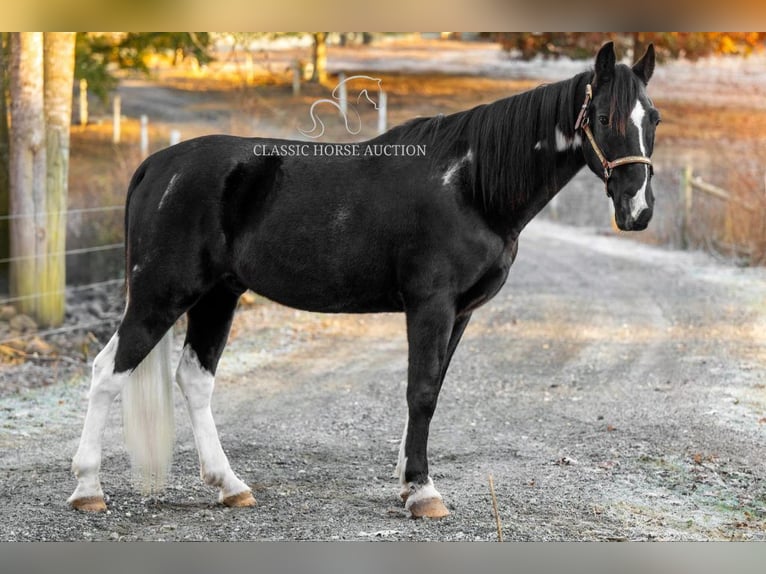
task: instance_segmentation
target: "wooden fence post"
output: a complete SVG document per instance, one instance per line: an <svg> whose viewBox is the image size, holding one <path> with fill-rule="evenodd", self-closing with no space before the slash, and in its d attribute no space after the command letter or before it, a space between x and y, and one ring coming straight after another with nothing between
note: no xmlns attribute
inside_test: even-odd
<svg viewBox="0 0 766 574"><path fill-rule="evenodd" d="M121 97L119 94L115 94L113 101L113 144L119 144L121 139Z"/></svg>
<svg viewBox="0 0 766 574"><path fill-rule="evenodd" d="M140 150L142 157L146 157L148 154L149 144L148 123L148 119L147 115L141 115L140 120Z"/></svg>
<svg viewBox="0 0 766 574"><path fill-rule="evenodd" d="M345 83L346 77L344 73L340 72L338 76L339 102L340 112L342 117L345 118L347 114L347 87Z"/></svg>
<svg viewBox="0 0 766 574"><path fill-rule="evenodd" d="M378 123L378 134L385 132L387 128L387 95L385 91L380 90L379 94Z"/></svg>
<svg viewBox="0 0 766 574"><path fill-rule="evenodd" d="M692 166L686 165L682 172L680 186L680 201L681 215L680 236L682 249L687 249L689 246L689 239L688 232L691 216L693 196L692 179L693 175Z"/></svg>
<svg viewBox="0 0 766 574"><path fill-rule="evenodd" d="M252 86L255 81L254 60L253 55L248 48L245 57L245 80L247 86Z"/></svg>
<svg viewBox="0 0 766 574"><path fill-rule="evenodd" d="M86 79L81 79L79 83L79 113L80 125L83 126L87 125L88 121L88 83Z"/></svg>
<svg viewBox="0 0 766 574"><path fill-rule="evenodd" d="M293 61L292 68L293 77L292 78L292 88L293 96L297 96L300 95L301 88L302 72L300 63L297 59Z"/></svg>

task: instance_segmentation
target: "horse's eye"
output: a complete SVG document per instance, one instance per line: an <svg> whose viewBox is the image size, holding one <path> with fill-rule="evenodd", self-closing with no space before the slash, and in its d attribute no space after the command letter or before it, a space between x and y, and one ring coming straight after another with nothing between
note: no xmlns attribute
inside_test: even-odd
<svg viewBox="0 0 766 574"><path fill-rule="evenodd" d="M607 116L603 115L599 115L598 119L601 125L605 126L609 124L609 119Z"/></svg>

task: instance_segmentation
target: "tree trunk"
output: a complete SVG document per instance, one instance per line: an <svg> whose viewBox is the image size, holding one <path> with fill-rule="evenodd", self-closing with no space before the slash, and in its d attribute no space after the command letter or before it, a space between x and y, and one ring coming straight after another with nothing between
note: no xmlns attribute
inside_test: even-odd
<svg viewBox="0 0 766 574"><path fill-rule="evenodd" d="M36 315L37 303L39 268L44 263L46 242L45 217L46 153L44 116L43 32L11 33L11 63L10 86L11 118L10 141L10 211L12 216L10 228L10 289L11 297L20 297L17 307L24 313Z"/></svg>
<svg viewBox="0 0 766 574"><path fill-rule="evenodd" d="M44 101L46 132L46 152L47 172L45 205L47 238L46 253L40 281L42 296L38 299L37 320L46 327L60 325L64 318L65 292L65 276L66 220L69 156L70 127L72 110L72 95L74 72L75 33L63 32L45 32L44 37Z"/></svg>
<svg viewBox="0 0 766 574"><path fill-rule="evenodd" d="M3 32L0 36L0 217L4 217L10 213L9 152L9 131L7 103L10 61L9 42L9 33ZM9 221L4 218L0 220L0 259L7 259L9 255ZM0 266L0 275L7 276L8 264L3 262Z"/></svg>
<svg viewBox="0 0 766 574"><path fill-rule="evenodd" d="M313 46L313 71L311 81L314 82L324 83L327 79L327 46L326 42L327 36L327 32L317 32L313 34L314 43Z"/></svg>
<svg viewBox="0 0 766 574"><path fill-rule="evenodd" d="M644 34L640 32L634 32L631 34L632 38L632 47L633 53L631 59L632 61L636 61L644 53L645 49Z"/></svg>

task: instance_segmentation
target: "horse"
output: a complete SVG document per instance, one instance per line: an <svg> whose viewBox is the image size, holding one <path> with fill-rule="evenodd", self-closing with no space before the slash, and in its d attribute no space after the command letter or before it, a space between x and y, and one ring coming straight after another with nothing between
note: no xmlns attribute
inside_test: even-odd
<svg viewBox="0 0 766 574"><path fill-rule="evenodd" d="M449 512L430 475L427 454L429 428L448 366L474 311L499 293L517 253L520 232L574 175L586 166L602 181L621 231L645 230L654 212L652 153L659 113L645 91L656 65L653 45L631 66L617 62L612 42L599 48L593 67L574 76L462 112L412 120L368 141L364 152L354 147L312 155L309 143L299 141L210 135L182 142L151 155L138 167L129 184L125 211L126 307L116 332L94 360L84 428L71 465L78 484L67 502L80 511L104 511L106 506L99 476L103 434L110 406L119 393L123 395L125 439L133 467L141 469L145 488L162 488L173 450L172 326L185 312L189 322L175 378L189 411L203 482L218 489L220 503L229 507L248 507L256 504L250 488L232 469L220 442L211 409L215 375L239 297L248 289L278 303L303 310L330 313L404 312L408 344L407 413L396 469L404 507L412 517L441 518Z"/></svg>

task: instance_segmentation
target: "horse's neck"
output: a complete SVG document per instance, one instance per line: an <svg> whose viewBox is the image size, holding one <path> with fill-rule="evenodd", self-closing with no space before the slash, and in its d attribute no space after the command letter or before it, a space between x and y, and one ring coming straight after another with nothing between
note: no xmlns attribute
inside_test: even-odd
<svg viewBox="0 0 766 574"><path fill-rule="evenodd" d="M525 227L558 193L585 165L585 160L581 153L577 152L572 154L561 154L556 163L554 184L544 184L530 194L528 200L522 205L517 207L509 216L507 235L509 239L515 240Z"/></svg>
<svg viewBox="0 0 766 574"><path fill-rule="evenodd" d="M530 187L520 192L509 188L506 193L518 193L512 202L497 212L492 216L499 232L509 240L515 240L523 229L585 165L581 138L576 134L571 135L571 126L575 125L576 117L559 117L563 109L570 108L574 111L583 100L590 74L582 73L569 81L541 88L555 90L559 93L572 93L577 105L562 106L554 100L554 104L551 110L551 99L546 106L558 117L552 118L550 114L542 114L548 122L548 126L543 130L533 125L524 126L529 133L539 133L552 129L556 130L556 134L550 134L548 138L533 145L536 151L540 145L544 153L553 151L551 146L555 146L555 153L543 160L544 169L537 172L537 182L528 182ZM531 146L527 153L534 153ZM539 118L541 114L531 114ZM570 129L561 129L566 125Z"/></svg>

